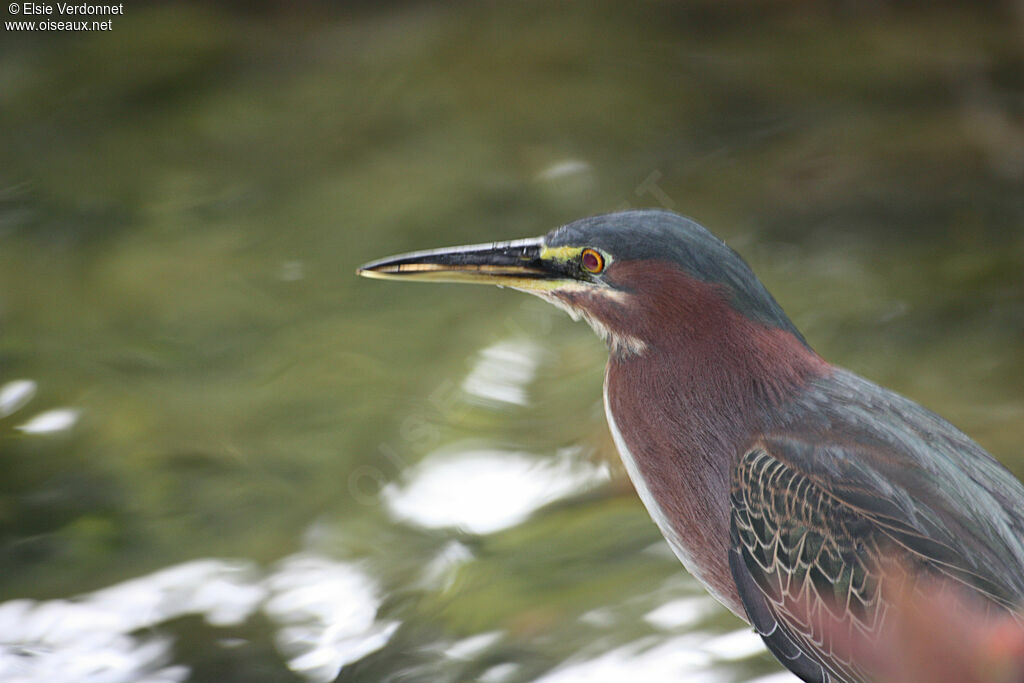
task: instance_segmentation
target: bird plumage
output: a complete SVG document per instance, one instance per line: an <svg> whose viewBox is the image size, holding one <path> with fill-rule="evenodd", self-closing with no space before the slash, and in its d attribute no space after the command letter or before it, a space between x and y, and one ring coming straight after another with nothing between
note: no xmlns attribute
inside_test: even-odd
<svg viewBox="0 0 1024 683"><path fill-rule="evenodd" d="M1024 501L1024 486L976 444L945 420L908 400L842 369L816 380L778 412L777 425L760 435L740 457L731 477L731 570L751 620L776 655L809 680L865 681L871 677L851 659L851 643L860 637L869 642L880 637L887 612L899 597L919 585L923 594L944 582L976 598L975 609L1011 609L1024 599L1024 517L1013 501Z"/></svg>
<svg viewBox="0 0 1024 683"><path fill-rule="evenodd" d="M555 229L545 236L545 243L552 246L589 244L605 250L616 259L643 262L669 262L696 279L723 288L734 308L750 318L785 329L804 342L803 336L742 258L729 246L695 221L671 212L658 210L632 210L586 218Z"/></svg>
<svg viewBox="0 0 1024 683"><path fill-rule="evenodd" d="M972 609L1008 613L1024 604L1024 485L977 444L938 415L820 358L741 257L699 224L670 212L644 210L602 215L573 222L537 239L403 255L365 265L359 272L372 277L488 282L534 293L587 320L610 347L605 383L606 414L621 457L646 506L680 560L724 605L751 622L783 665L807 681L862 681L871 676L849 641L855 637L878 638L901 591L953 585Z"/></svg>

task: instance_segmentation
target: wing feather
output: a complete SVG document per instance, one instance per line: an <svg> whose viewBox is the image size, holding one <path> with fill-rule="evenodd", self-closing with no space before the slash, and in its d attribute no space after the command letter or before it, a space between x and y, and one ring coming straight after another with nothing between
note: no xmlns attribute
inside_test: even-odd
<svg viewBox="0 0 1024 683"><path fill-rule="evenodd" d="M875 633L879 627L881 595L874 559L881 554L876 537L877 531L865 519L770 453L764 445L759 445L742 456L733 474L731 493L731 570L751 620L773 653L792 671L806 681L866 681L866 675L850 660L847 633Z"/></svg>
<svg viewBox="0 0 1024 683"><path fill-rule="evenodd" d="M946 529L940 533L935 526L956 512L939 496L924 490L924 499L915 498L915 472L908 462L902 490L888 483L871 488L878 475L869 466L883 456L844 438L841 451L818 433L805 436L792 429L784 436L763 436L739 458L731 476L731 569L741 598L755 627L780 661L804 680L865 681L871 677L851 656L852 644L877 641L893 601L913 590L922 577L947 579L978 598L977 603L993 610L1012 609L1019 599L1014 584L1003 581L999 566L988 572L970 554L976 540L959 546Z"/></svg>

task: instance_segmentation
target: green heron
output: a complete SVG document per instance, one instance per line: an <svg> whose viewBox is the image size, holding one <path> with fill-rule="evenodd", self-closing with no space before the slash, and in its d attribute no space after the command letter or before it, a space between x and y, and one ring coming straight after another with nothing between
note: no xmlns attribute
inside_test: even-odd
<svg viewBox="0 0 1024 683"><path fill-rule="evenodd" d="M752 624L781 664L806 681L861 681L872 675L841 645L842 635L879 634L895 592L891 586L950 584L986 612L1011 613L1024 602L1024 485L982 448L947 421L907 399L821 359L740 256L699 224L668 211L634 210L575 221L538 238L409 253L365 264L357 272L371 278L498 284L534 294L587 321L609 347L604 393L607 420L624 465L644 504L683 565L727 608Z"/></svg>

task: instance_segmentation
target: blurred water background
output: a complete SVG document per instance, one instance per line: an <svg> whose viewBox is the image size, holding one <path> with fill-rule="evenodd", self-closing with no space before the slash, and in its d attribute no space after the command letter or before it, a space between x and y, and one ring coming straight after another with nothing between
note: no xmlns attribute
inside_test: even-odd
<svg viewBox="0 0 1024 683"><path fill-rule="evenodd" d="M818 352L949 417L1022 477L1024 423L1024 3L1020 2L691 2L128 3L108 33L2 33L0 51L0 681L549 681L788 681L741 622L717 605L680 569L626 480L606 430L600 399L605 350L589 329L543 303L506 290L370 282L352 274L361 261L404 250L536 235L580 216L629 207L665 207L696 217L745 255Z"/></svg>

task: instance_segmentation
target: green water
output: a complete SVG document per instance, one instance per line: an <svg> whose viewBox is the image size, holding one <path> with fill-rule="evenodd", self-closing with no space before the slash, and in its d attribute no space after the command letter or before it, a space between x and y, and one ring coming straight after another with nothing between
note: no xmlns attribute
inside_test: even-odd
<svg viewBox="0 0 1024 683"><path fill-rule="evenodd" d="M744 254L818 352L943 414L1024 477L1024 14L966 2L899 10L887 5L704 2L643 4L431 3L128 6L107 34L4 33L0 46L0 675L101 680L328 680L363 681L687 680L740 681L779 671L733 617L703 598L660 539L619 466L599 404L605 350L588 329L541 302L506 290L371 282L353 276L358 263L399 251L536 235L580 216L633 206L665 206L700 220Z"/></svg>

